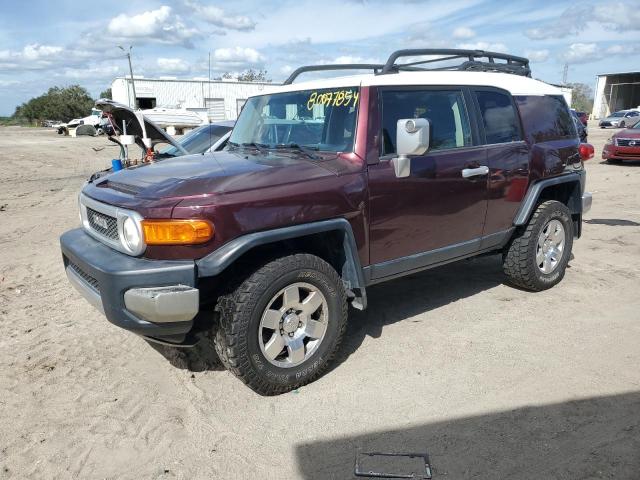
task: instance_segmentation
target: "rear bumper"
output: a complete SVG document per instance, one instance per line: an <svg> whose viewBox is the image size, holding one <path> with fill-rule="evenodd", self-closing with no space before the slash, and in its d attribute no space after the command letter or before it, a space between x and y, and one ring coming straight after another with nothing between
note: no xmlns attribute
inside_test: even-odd
<svg viewBox="0 0 640 480"><path fill-rule="evenodd" d="M60 239L64 265L70 283L113 324L140 335L157 338L173 343L181 343L193 325L193 319L199 311L199 295L195 263L191 261L173 261L151 260L133 257L116 251L89 236L81 228L64 233Z"/></svg>
<svg viewBox="0 0 640 480"><path fill-rule="evenodd" d="M582 196L582 212L581 212L583 215L589 211L591 209L592 205L592 194L589 192L584 192Z"/></svg>

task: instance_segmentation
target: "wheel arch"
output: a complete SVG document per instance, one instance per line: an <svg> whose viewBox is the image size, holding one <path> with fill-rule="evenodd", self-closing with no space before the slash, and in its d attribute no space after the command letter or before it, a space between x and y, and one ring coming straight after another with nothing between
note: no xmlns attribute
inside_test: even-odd
<svg viewBox="0 0 640 480"><path fill-rule="evenodd" d="M565 204L571 213L574 224L574 233L577 238L581 233L582 193L584 189L584 170L578 172L574 172L555 177L540 180L532 184L529 188L514 219L513 224L516 226L522 226L527 224L537 206L541 203L548 200L555 200Z"/></svg>
<svg viewBox="0 0 640 480"><path fill-rule="evenodd" d="M266 250L278 248L286 252L302 252L314 254L331 264L339 274L355 308L365 310L367 303L364 276L352 227L346 219L332 219L322 221L251 233L239 237L227 243L220 248L196 262L199 277L214 277L220 275L235 262Z"/></svg>

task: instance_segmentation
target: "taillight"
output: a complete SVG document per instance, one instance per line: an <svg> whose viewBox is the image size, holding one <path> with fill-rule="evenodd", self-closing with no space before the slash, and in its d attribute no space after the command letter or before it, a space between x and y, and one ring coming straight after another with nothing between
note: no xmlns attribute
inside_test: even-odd
<svg viewBox="0 0 640 480"><path fill-rule="evenodd" d="M595 151L593 145L592 145L588 143L581 143L579 146L579 153L582 160L585 161L590 159L594 157Z"/></svg>

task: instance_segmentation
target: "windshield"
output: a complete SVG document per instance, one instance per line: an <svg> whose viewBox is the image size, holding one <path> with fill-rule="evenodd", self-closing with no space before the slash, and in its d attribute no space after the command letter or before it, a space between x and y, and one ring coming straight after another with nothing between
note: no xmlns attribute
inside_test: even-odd
<svg viewBox="0 0 640 480"><path fill-rule="evenodd" d="M196 129L190 132L186 135L178 140L178 143L191 154L204 153L224 135L231 130L231 127L227 127L216 125L208 125ZM170 146L158 153L162 156L179 156L183 154L174 146Z"/></svg>
<svg viewBox="0 0 640 480"><path fill-rule="evenodd" d="M232 133L229 144L233 146L249 145L272 148L283 147L296 147L335 152L345 152L353 150L359 90L356 86L343 88L299 91L266 95L250 98L245 105Z"/></svg>
<svg viewBox="0 0 640 480"><path fill-rule="evenodd" d="M624 116L626 112L616 112L612 114L611 117L624 117Z"/></svg>

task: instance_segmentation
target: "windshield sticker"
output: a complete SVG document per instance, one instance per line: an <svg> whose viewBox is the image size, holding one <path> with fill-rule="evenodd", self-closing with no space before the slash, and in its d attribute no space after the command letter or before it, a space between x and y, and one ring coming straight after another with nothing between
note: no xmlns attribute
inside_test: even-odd
<svg viewBox="0 0 640 480"><path fill-rule="evenodd" d="M310 94L307 105L308 110L312 110L317 105L322 105L326 107L332 106L335 107L351 107L357 104L359 97L359 91L355 90L339 90L337 91L331 91L323 93L319 93L315 91Z"/></svg>

